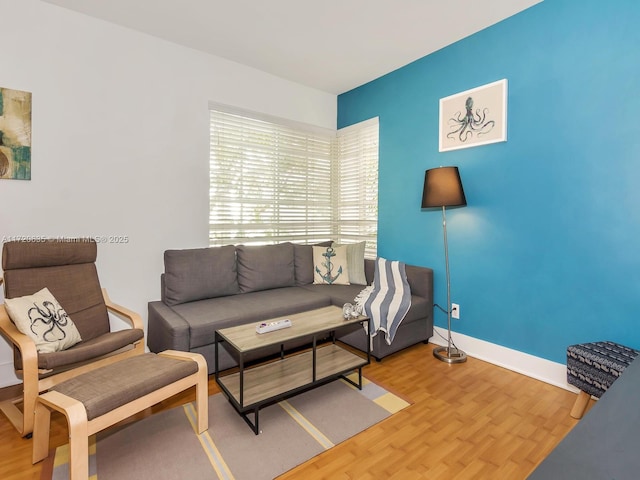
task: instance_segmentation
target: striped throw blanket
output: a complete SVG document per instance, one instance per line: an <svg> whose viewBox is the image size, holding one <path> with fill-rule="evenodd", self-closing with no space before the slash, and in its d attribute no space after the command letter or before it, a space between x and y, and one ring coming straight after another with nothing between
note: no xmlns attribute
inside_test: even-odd
<svg viewBox="0 0 640 480"><path fill-rule="evenodd" d="M378 256L375 266L374 280L372 285L367 287L359 293L355 300L357 310L370 318L373 328L369 335L373 338L380 330L386 334L386 342L390 345L400 324L406 315L411 305L411 291L407 281L404 262L390 261Z"/></svg>

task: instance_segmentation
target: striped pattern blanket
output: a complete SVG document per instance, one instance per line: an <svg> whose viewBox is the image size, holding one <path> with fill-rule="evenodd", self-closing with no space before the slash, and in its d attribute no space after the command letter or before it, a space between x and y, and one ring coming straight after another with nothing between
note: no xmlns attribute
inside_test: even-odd
<svg viewBox="0 0 640 480"><path fill-rule="evenodd" d="M369 317L373 327L369 334L372 338L381 331L386 335L386 342L390 345L400 324L406 315L411 305L411 291L406 277L405 264L398 261L391 261L378 257L375 264L375 271L373 284L367 287L359 293L355 300L357 311Z"/></svg>

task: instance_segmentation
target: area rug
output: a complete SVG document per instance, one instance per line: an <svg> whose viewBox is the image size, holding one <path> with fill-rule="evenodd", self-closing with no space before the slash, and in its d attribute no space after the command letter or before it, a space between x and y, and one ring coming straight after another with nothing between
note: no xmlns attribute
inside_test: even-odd
<svg viewBox="0 0 640 480"><path fill-rule="evenodd" d="M256 436L221 393L209 397L209 430L199 436L195 431L195 406L191 403L158 413L120 428L111 429L93 436L90 441L90 480L122 480L146 478L157 480L193 479L248 480L272 479L405 408L410 403L363 377L363 389L359 390L343 380L335 381L260 410L260 434ZM43 479L61 480L68 479L68 444L56 449L43 468Z"/></svg>

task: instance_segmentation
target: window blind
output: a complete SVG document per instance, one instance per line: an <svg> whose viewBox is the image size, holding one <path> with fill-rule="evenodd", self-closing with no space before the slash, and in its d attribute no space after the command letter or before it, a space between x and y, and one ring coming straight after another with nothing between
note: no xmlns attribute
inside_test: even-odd
<svg viewBox="0 0 640 480"><path fill-rule="evenodd" d="M378 139L379 135L378 118L374 118L337 131L337 145L336 160L333 164L334 170L332 176L339 187L335 195L336 206L334 211L336 215L334 227L334 231L339 243L354 243L366 240L365 256L369 258L375 258L377 253L378 186Z"/></svg>
<svg viewBox="0 0 640 480"><path fill-rule="evenodd" d="M357 128L349 127L343 135L336 136L336 132L292 124L280 123L269 118L253 118L246 113L210 108L210 194L209 245L240 244L267 244L283 242L310 243L332 239L344 243L367 240L367 253L375 252L376 227L372 226L370 218L375 214L377 225L377 120L375 124L375 193L372 193L371 169L356 168L358 152L368 152L373 159L372 134L356 134ZM354 189L364 177L369 194L356 194ZM375 197L375 208L361 206L357 209L355 203ZM341 167L340 151L348 154L349 160ZM354 218L364 213L368 214L367 220ZM342 175L356 175L360 178L346 179Z"/></svg>

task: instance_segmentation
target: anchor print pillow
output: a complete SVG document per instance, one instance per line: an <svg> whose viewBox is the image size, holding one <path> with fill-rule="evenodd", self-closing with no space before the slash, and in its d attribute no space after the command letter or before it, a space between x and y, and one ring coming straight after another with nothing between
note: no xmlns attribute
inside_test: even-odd
<svg viewBox="0 0 640 480"><path fill-rule="evenodd" d="M20 332L32 338L36 344L36 348L39 353L50 353L66 349L81 341L81 337L75 325L68 315L48 289L44 288L35 294L11 299L5 299L5 307L9 316Z"/></svg>
<svg viewBox="0 0 640 480"><path fill-rule="evenodd" d="M349 275L347 259L347 246L341 246L335 247L331 246L327 247L313 246L314 278L314 284L349 285Z"/></svg>

